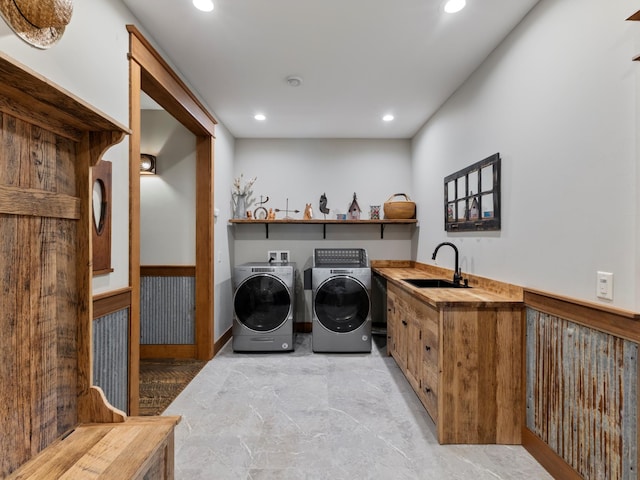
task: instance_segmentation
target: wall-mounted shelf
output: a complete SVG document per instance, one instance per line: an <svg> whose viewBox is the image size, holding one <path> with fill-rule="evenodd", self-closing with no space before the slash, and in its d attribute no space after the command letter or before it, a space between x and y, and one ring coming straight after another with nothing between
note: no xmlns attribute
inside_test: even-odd
<svg viewBox="0 0 640 480"><path fill-rule="evenodd" d="M280 224L318 224L323 225L323 239L326 239L326 224L337 224L342 225L346 224L353 225L380 225L380 238L383 239L384 229L389 224L397 225L402 224L417 224L417 219L405 219L397 220L393 219L371 220L338 220L316 219L307 220L285 219L276 220L232 219L228 222L235 225L258 224L265 224L266 238L269 238L269 225Z"/></svg>

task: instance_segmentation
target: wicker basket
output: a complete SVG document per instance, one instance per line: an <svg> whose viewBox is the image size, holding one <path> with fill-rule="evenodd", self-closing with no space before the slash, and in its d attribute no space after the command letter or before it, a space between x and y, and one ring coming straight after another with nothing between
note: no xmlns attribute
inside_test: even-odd
<svg viewBox="0 0 640 480"><path fill-rule="evenodd" d="M407 194L399 193L391 196L383 205L384 215L385 219L410 219L415 218L416 210L415 202L411 201ZM393 198L398 196L405 196L405 201L391 201Z"/></svg>

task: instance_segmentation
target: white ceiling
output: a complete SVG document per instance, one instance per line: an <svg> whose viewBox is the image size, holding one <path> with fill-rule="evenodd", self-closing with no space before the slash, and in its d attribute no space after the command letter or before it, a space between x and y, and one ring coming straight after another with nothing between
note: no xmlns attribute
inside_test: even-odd
<svg viewBox="0 0 640 480"><path fill-rule="evenodd" d="M443 13L444 0L214 0L215 9L208 13L197 11L190 0L123 0L155 42L210 108L218 120L237 138L411 138L425 122L477 67L539 0L467 0L467 7L457 14ZM301 76L303 85L291 88L286 81L288 75ZM391 112L396 118L391 122L382 122L381 116ZM253 117L258 112L264 113L268 119L259 123Z"/></svg>

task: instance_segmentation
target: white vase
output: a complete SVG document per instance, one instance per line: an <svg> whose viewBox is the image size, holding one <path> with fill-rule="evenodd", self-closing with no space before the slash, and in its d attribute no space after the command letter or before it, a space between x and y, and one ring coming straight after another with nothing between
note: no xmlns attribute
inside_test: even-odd
<svg viewBox="0 0 640 480"><path fill-rule="evenodd" d="M234 219L246 219L246 194L234 194Z"/></svg>

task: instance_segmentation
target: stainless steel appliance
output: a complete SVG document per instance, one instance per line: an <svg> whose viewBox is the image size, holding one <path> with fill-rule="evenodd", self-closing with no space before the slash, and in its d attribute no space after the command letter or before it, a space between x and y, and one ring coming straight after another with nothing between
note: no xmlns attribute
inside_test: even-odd
<svg viewBox="0 0 640 480"><path fill-rule="evenodd" d="M278 263L256 262L235 266L233 282L234 289L233 308L233 351L292 351L294 347L295 284L296 270L295 263Z"/></svg>
<svg viewBox="0 0 640 480"><path fill-rule="evenodd" d="M314 352L370 352L372 344L371 339L371 271L366 251L360 248L336 249L319 248L314 250L312 274L312 348Z"/></svg>

